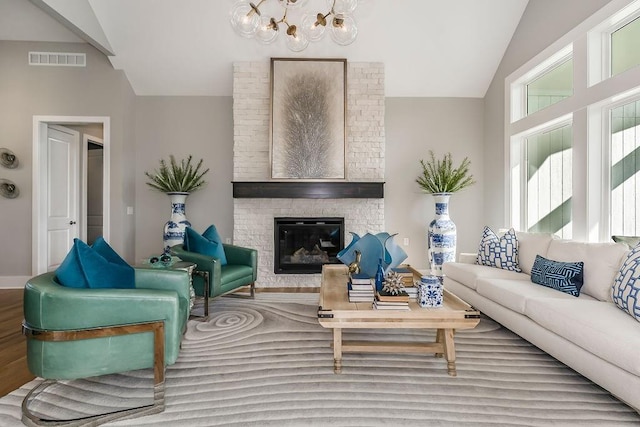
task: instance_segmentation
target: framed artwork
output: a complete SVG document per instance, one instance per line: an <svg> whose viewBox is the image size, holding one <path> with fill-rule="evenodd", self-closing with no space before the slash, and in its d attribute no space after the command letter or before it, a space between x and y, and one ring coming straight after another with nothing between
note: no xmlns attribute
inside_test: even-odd
<svg viewBox="0 0 640 427"><path fill-rule="evenodd" d="M346 102L346 59L307 59L271 58L271 179L332 180L345 179Z"/></svg>

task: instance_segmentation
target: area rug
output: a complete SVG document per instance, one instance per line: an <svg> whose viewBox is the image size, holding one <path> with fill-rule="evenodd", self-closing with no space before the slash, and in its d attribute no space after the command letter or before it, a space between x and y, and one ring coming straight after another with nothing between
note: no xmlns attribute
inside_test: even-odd
<svg viewBox="0 0 640 427"><path fill-rule="evenodd" d="M431 355L401 354L344 354L342 374L334 374L330 332L317 323L317 293L296 298L260 294L256 300L223 297L212 301L208 320L194 318L189 322L178 361L166 370L166 410L160 414L108 424L116 426L464 426L547 426L551 425L592 426L639 425L640 415L591 382L485 316L476 329L456 332L458 377L448 377L445 360ZM61 384L44 397L38 409L64 416L90 413L105 407L131 405L148 398L152 375L150 370L135 372ZM345 332L346 339L409 341L434 340L434 332L418 330L364 330L359 332ZM0 426L20 426L20 402L36 380L0 399Z"/></svg>

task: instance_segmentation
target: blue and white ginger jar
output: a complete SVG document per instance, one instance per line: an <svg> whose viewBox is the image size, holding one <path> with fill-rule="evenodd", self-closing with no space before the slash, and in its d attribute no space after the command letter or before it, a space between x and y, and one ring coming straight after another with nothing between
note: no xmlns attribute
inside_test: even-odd
<svg viewBox="0 0 640 427"><path fill-rule="evenodd" d="M192 225L187 219L185 215L185 205L186 199L189 193L181 192L166 193L171 197L171 218L166 223L164 227L163 242L163 246L165 251L169 248L176 245L184 243L185 232L185 228Z"/></svg>

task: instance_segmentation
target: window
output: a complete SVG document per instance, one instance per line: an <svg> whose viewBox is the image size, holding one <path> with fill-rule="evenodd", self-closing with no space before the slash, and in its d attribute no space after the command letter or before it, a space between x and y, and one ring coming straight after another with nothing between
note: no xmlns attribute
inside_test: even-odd
<svg viewBox="0 0 640 427"><path fill-rule="evenodd" d="M573 60L569 58L537 78L526 85L527 95L527 114L531 114L558 102L572 95L573 91Z"/></svg>
<svg viewBox="0 0 640 427"><path fill-rule="evenodd" d="M589 241L610 241L611 235L640 235L640 0L611 0L604 7L525 64L505 79L508 106L505 130L507 154L505 164L507 180L505 184L505 216L516 229L534 232L552 232L564 238Z"/></svg>
<svg viewBox="0 0 640 427"><path fill-rule="evenodd" d="M527 137L525 141L526 147L526 206L523 210L526 214L525 222L527 231L534 232L545 232L554 233L563 238L572 238L571 211L572 181L572 124L567 124L560 127L535 134Z"/></svg>
<svg viewBox="0 0 640 427"><path fill-rule="evenodd" d="M611 33L611 75L616 75L631 68L640 64L640 17L639 17L617 30Z"/></svg>
<svg viewBox="0 0 640 427"><path fill-rule="evenodd" d="M611 185L610 204L610 231L612 235L640 235L640 172L640 122L640 99L610 110L610 181Z"/></svg>

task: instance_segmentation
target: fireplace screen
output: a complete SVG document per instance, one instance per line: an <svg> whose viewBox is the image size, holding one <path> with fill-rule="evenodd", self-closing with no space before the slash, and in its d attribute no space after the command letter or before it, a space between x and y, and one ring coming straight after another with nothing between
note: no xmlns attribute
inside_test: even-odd
<svg viewBox="0 0 640 427"><path fill-rule="evenodd" d="M344 218L274 218L274 273L282 274L320 273L323 264L340 262L336 257L338 253L344 246Z"/></svg>

